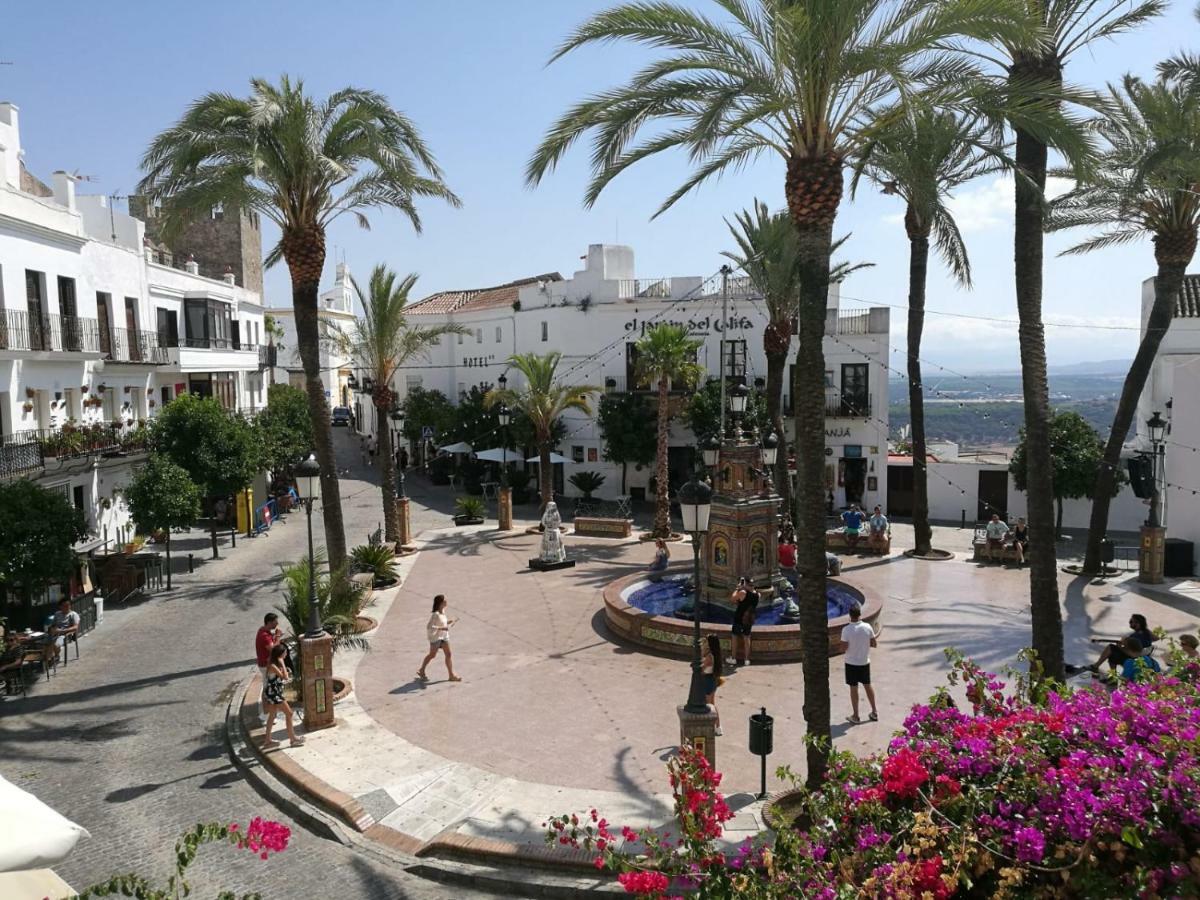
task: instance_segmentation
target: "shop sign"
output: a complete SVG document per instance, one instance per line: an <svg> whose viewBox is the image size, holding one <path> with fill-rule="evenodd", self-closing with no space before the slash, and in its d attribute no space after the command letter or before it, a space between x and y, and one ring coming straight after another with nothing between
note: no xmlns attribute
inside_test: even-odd
<svg viewBox="0 0 1200 900"><path fill-rule="evenodd" d="M643 335L658 324L668 324L684 328L689 332L701 333L752 330L755 326L753 320L746 316L731 315L726 319L710 316L685 320L641 320L634 318L624 323L624 331Z"/></svg>

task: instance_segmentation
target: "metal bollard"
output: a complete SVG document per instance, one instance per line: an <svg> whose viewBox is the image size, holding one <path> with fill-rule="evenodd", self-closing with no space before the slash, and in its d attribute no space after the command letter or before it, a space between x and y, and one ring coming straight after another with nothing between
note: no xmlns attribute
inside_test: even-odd
<svg viewBox="0 0 1200 900"><path fill-rule="evenodd" d="M960 528L965 529L966 525L966 511L964 508L961 512L961 521Z"/></svg>
<svg viewBox="0 0 1200 900"><path fill-rule="evenodd" d="M760 756L761 766L761 787L758 799L765 799L767 795L766 781L767 777L766 773L767 757L773 750L773 717L767 714L765 707L761 707L761 713L750 715L749 749L752 754Z"/></svg>
<svg viewBox="0 0 1200 900"><path fill-rule="evenodd" d="M194 571L194 558L192 553L188 553L187 557L188 563L188 573L193 575Z"/></svg>
<svg viewBox="0 0 1200 900"><path fill-rule="evenodd" d="M236 528L232 528L230 533L231 535L231 545L232 549L236 549L236 539L237 533Z"/></svg>
<svg viewBox="0 0 1200 900"><path fill-rule="evenodd" d="M212 558L215 559L219 558L219 555L217 539L217 534L215 529L211 532L212 552Z"/></svg>

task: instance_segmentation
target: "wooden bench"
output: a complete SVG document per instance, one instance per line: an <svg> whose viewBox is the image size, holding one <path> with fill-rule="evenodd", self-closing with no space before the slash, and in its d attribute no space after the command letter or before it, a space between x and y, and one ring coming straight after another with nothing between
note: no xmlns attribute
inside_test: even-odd
<svg viewBox="0 0 1200 900"><path fill-rule="evenodd" d="M987 562L994 560L988 548L986 538L982 539L976 537L973 541L973 562ZM1003 563L1009 562L1016 563L1021 560L1016 545L1012 543L1006 543L997 556L998 560Z"/></svg>
<svg viewBox="0 0 1200 900"><path fill-rule="evenodd" d="M865 529L861 532L856 546L852 549L843 530L839 528L827 530L825 535L826 549L835 552L849 552L864 553L883 556L890 555L890 531L886 533L882 543L872 543L869 539L869 531Z"/></svg>
<svg viewBox="0 0 1200 900"><path fill-rule="evenodd" d="M581 536L615 538L626 538L631 536L632 530L632 521L624 518L612 518L585 516L576 516L574 520L574 528L575 534Z"/></svg>

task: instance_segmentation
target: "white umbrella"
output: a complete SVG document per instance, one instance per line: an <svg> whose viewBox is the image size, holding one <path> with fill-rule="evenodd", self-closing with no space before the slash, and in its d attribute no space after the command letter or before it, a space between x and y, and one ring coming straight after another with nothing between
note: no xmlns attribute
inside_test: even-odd
<svg viewBox="0 0 1200 900"><path fill-rule="evenodd" d="M471 453L473 448L468 443L462 442L447 445L439 448L439 451L454 454L467 454Z"/></svg>
<svg viewBox="0 0 1200 900"><path fill-rule="evenodd" d="M477 452L475 455L478 460L501 463L510 463L519 462L520 458L518 452L510 449L506 451L502 448L495 448Z"/></svg>
<svg viewBox="0 0 1200 900"><path fill-rule="evenodd" d="M556 452L552 452L550 455L550 464L574 464L572 460L567 458ZM526 462L535 463L540 463L540 458L536 456L526 460Z"/></svg>
<svg viewBox="0 0 1200 900"><path fill-rule="evenodd" d="M80 837L91 837L86 830L67 819L34 796L0 777L0 809L5 811L0 818L0 872L41 868L53 865L67 858Z"/></svg>

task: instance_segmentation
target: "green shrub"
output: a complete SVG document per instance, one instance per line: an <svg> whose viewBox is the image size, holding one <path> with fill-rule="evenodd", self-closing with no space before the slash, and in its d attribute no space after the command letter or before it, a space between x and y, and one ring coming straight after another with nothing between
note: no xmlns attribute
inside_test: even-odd
<svg viewBox="0 0 1200 900"><path fill-rule="evenodd" d="M596 472L588 470L589 471L581 471L572 475L568 480L572 485L583 493L583 499L590 500L593 492L599 489L602 484L606 481L606 477Z"/></svg>
<svg viewBox="0 0 1200 900"><path fill-rule="evenodd" d="M344 569L332 576L327 572L324 550L316 553L316 591L320 616L325 630L336 637L353 633L356 619L365 605L366 597L345 575ZM296 562L280 566L284 582L285 603L277 608L292 629L293 637L298 638L308 629L310 559L306 556Z"/></svg>
<svg viewBox="0 0 1200 900"><path fill-rule="evenodd" d="M508 479L508 484L512 491L512 499L514 503L525 503L529 502L530 496L529 486L532 479L531 473L524 470L515 470L509 472Z"/></svg>
<svg viewBox="0 0 1200 900"><path fill-rule="evenodd" d="M394 581L397 577L394 552L390 545L383 544L371 545L359 545L353 549L351 556L354 567L358 571L372 573L376 583Z"/></svg>
<svg viewBox="0 0 1200 900"><path fill-rule="evenodd" d="M456 515L463 517L474 518L484 518L486 510L485 504L483 500L477 497L471 496L463 496L456 499Z"/></svg>

